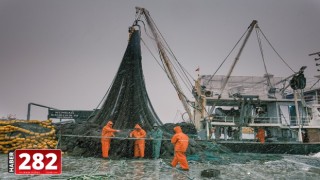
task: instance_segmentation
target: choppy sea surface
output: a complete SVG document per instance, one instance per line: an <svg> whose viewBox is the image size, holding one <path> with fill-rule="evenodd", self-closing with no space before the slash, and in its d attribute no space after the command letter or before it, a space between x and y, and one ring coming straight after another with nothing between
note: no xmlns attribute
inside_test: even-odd
<svg viewBox="0 0 320 180"><path fill-rule="evenodd" d="M100 158L86 157L76 157L64 155L62 161L63 166L61 175L16 175L8 173L8 166L7 168L8 159L7 154L0 154L0 179L30 179L34 180L45 179L138 179L150 180L153 179L173 180L200 179L209 179L201 176L201 171L208 169L220 170L220 175L211 179L243 179L247 180L252 179L263 179L290 180L294 179L305 180L320 180L320 153L309 155L290 155L268 154L236 153L224 153L222 154L217 154L208 161L198 161L188 160L190 168L188 172L182 171L178 168L171 168L169 165L171 159L134 159L112 160L108 160Z"/></svg>

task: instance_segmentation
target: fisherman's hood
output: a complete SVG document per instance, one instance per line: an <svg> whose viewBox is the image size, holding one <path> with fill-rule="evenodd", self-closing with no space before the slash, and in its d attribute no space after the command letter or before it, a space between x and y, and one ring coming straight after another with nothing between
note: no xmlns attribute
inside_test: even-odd
<svg viewBox="0 0 320 180"><path fill-rule="evenodd" d="M182 131L182 130L180 126L176 126L175 128L174 126L174 132L177 133L181 133Z"/></svg>
<svg viewBox="0 0 320 180"><path fill-rule="evenodd" d="M107 125L108 127L112 127L113 123L112 121L108 121Z"/></svg>
<svg viewBox="0 0 320 180"><path fill-rule="evenodd" d="M138 125L140 124L136 124L134 128L137 129L141 130L140 129L142 128Z"/></svg>

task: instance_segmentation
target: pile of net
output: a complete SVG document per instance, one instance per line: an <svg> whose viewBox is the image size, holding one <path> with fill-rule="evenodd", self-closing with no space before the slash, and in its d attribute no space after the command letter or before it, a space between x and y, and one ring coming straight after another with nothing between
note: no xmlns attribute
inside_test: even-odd
<svg viewBox="0 0 320 180"><path fill-rule="evenodd" d="M16 149L47 149L56 148L57 143L55 126L53 126L51 120L42 121L36 120L0 120L0 153L7 153Z"/></svg>

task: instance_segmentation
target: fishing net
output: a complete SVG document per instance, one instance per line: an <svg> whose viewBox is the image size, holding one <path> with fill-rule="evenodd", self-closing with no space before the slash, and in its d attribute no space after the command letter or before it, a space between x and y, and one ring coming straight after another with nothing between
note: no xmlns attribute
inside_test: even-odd
<svg viewBox="0 0 320 180"><path fill-rule="evenodd" d="M101 130L106 125L109 120L113 120L113 128L122 130L116 134L116 138L112 139L111 144L111 148L109 152L109 156L114 159L121 158L132 158L134 141L133 139L128 138L129 133L133 130L135 124L139 124L148 134L152 129L154 123L158 124L158 126L163 132L163 138L161 148L161 158L172 157L174 148L170 140L174 133L173 128L177 125L181 126L183 132L189 136L190 140L187 154L191 155L208 147L198 143L192 138L197 138L197 132L194 125L189 123L181 123L175 124L171 123L163 124L155 112L148 96L145 85L141 61L140 34L140 30L134 30L130 36L127 48L117 73L106 95L106 98L100 109L96 111L94 116L87 121L74 124L65 125L57 127L59 133L66 134L72 134L72 137L62 136L60 149L67 151L74 155L102 157L101 146ZM151 157L152 149L151 140L147 138L145 148L145 157ZM196 155L193 159L200 159ZM216 150L221 152L221 149Z"/></svg>
<svg viewBox="0 0 320 180"><path fill-rule="evenodd" d="M138 123L143 126L144 129L151 129L154 123L161 125L162 124L154 110L151 103L146 90L142 67L141 61L140 36L140 31L136 30L130 36L129 42L122 61L106 98L99 112L89 121L104 126L111 118L113 121L114 127L120 129L132 129Z"/></svg>

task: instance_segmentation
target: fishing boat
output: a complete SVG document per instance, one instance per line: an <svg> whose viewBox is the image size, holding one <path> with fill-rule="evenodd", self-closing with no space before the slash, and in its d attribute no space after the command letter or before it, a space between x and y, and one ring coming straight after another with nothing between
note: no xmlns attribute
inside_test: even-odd
<svg viewBox="0 0 320 180"><path fill-rule="evenodd" d="M198 106L200 110L205 111L211 115L200 121L200 130L203 139L211 139L235 152L275 153L302 154L316 153L320 151L320 131L319 104L318 96L309 97L320 89L304 92L309 95L295 99L293 94L289 94L284 97L268 92L265 82L267 81L266 77L235 76L231 76L229 80L230 82L227 87L228 91L220 95L215 94L226 77L224 76L216 76L213 78L204 75L198 78L200 87L207 87L201 91L204 93L201 95L203 106ZM256 137L259 129L263 129L265 136L265 142L259 142ZM271 82L281 82L286 78L273 77ZM201 117L201 111L197 111L195 116ZM312 101L303 101L307 98L312 99Z"/></svg>
<svg viewBox="0 0 320 180"><path fill-rule="evenodd" d="M194 118L202 139L214 139L215 142L226 147L235 152L273 153L306 154L315 153L320 151L320 126L319 109L320 105L318 97L319 90L303 91L306 87L306 80L303 73L307 66L304 66L298 71L287 77L276 77L268 72L263 58L265 70L265 75L260 77L254 76L230 76L234 68L240 57L242 51L253 29L258 33L263 35L258 26L257 21L253 21L249 26L247 34L233 63L227 75L201 75L196 82L194 90L195 99L195 105ZM251 132L249 139L244 131ZM261 38L257 40L261 43Z"/></svg>

